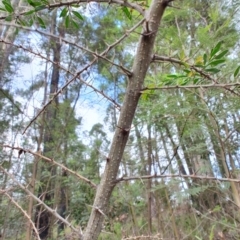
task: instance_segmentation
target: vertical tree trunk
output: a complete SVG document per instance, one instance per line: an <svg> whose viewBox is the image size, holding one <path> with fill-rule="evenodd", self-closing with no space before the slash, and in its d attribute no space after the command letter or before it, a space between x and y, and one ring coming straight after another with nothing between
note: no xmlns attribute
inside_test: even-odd
<svg viewBox="0 0 240 240"><path fill-rule="evenodd" d="M230 171L229 173L229 168L227 162L225 150L225 145L220 134L220 129L218 125L217 121L210 110L208 114L211 125L211 126L214 130L214 134L215 134L218 142L217 147L219 151L220 155L219 157L221 160L221 161L225 175L227 178L231 178ZM237 184L234 182L230 181L230 184L232 192L232 196L235 203L239 208L240 206L240 196L238 192ZM202 102L204 98L204 94L202 90L200 88L199 91L202 100Z"/></svg>
<svg viewBox="0 0 240 240"><path fill-rule="evenodd" d="M147 180L147 193L148 215L148 227L149 235L151 235L152 231L152 200L152 196L153 198L151 189L152 187L152 180L151 178ZM147 128L148 132L148 144L147 142L148 150L148 158L147 156L148 164L148 175L151 175L152 171L152 142L151 131L151 127L149 124Z"/></svg>
<svg viewBox="0 0 240 240"><path fill-rule="evenodd" d="M44 131L43 142L44 143L43 154L46 156L52 157L56 139L55 140L54 135L55 131L57 131L56 126L56 122L58 102L58 98L56 97L51 105L47 108L45 116L45 121L48 123ZM54 191L52 191L55 187L55 178L52 178L52 176L56 176L56 166L46 167L44 164L41 168L41 172L48 171L51 176L51 179L45 177L40 179L42 186L40 190L39 188L38 195L42 201L47 201L52 208L54 205ZM36 224L39 230L39 235L41 239L49 239L51 235L51 232L54 220L52 215L48 212L43 210L39 205L36 210L36 216L35 218ZM59 69L57 65L53 64L50 85L50 98L57 92L59 83ZM56 41L55 39L51 39L51 46L53 53L53 61L58 63L60 60L61 46L60 42ZM56 28L57 23L56 20L56 12L54 12L52 18L52 31L55 35L57 31Z"/></svg>
<svg viewBox="0 0 240 240"><path fill-rule="evenodd" d="M29 190L33 193L34 193L35 189L35 184L37 177L37 175L39 175L37 171L38 169L38 165L39 157L35 157L34 160L32 173L31 182ZM37 144L37 151L40 152L41 150L41 145L43 142L44 127L45 117L45 112L44 112L41 117L39 131L39 136ZM47 100L47 85L48 67L48 63L46 63L45 66L44 76L45 80L44 95L43 99L42 106L44 106ZM29 197L28 212L28 217L29 215L32 220L33 211L33 208L34 202L33 198L31 196ZM26 240L30 240L31 239L31 235L32 229L31 225L28 222L27 226L26 235Z"/></svg>
<svg viewBox="0 0 240 240"><path fill-rule="evenodd" d="M162 1L158 0L153 0L150 7L149 11L147 12L145 24L139 42L133 65L131 77L129 75L129 80L119 118L117 127L114 134L109 154L106 160L106 167L100 183L98 187L95 199L84 237L84 240L96 240L101 232L104 218L107 212L109 200L114 187L119 167L128 138L132 123L140 96L140 90L142 89L145 77L151 61L154 44L162 16L170 0L166 0Z"/></svg>
<svg viewBox="0 0 240 240"><path fill-rule="evenodd" d="M138 128L137 124L136 123L135 127L134 127L137 140L137 145L139 153L139 155L141 163L141 168L140 173L141 175L145 175L147 174L146 167L146 162L144 156L144 152L142 143L142 139L141 134Z"/></svg>

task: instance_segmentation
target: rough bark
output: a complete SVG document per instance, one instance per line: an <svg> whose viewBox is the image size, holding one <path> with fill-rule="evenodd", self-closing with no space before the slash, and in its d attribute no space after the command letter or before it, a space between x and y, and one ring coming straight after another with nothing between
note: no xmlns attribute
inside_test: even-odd
<svg viewBox="0 0 240 240"><path fill-rule="evenodd" d="M158 0L153 0L149 9L146 15L146 18L142 33L139 42L133 65L132 75L129 78L128 84L124 100L118 122L111 145L109 154L106 160L106 165L105 170L98 188L88 224L84 236L84 240L94 240L98 238L102 228L104 218L107 213L109 200L114 187L119 167L128 138L132 123L140 96L140 90L143 86L144 80L151 61L154 44L156 36L160 23L160 21L166 8L171 0L166 0L162 1Z"/></svg>

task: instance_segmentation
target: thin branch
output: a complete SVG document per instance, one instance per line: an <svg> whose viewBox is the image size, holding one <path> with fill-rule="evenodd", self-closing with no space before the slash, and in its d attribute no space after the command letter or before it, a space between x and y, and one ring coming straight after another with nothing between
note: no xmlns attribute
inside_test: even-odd
<svg viewBox="0 0 240 240"><path fill-rule="evenodd" d="M93 182L77 173L76 172L57 162L52 159L45 156L44 156L38 152L34 152L30 150L21 148L19 147L13 147L9 145L0 145L3 147L13 149L18 151L18 153L29 153L42 159L54 165L58 166L62 169L77 177L85 182L91 186L91 187L96 189L97 185L93 183Z"/></svg>
<svg viewBox="0 0 240 240"><path fill-rule="evenodd" d="M23 29L29 31L33 31L46 36L56 39L60 42L62 42L73 46L91 54L95 57L95 56L106 61L115 66L121 69L125 75L126 74L127 76L131 76L131 71L130 71L122 66L122 65L117 64L105 57L95 52L76 43L72 41L57 35L50 33L42 31L36 28L32 28L11 23L0 23L0 25L6 25L14 27ZM41 54L37 53L37 54L30 50L31 53L38 56ZM129 30L125 32L128 34L131 33L131 30ZM22 48L17 45L11 44L14 46L20 48ZM6 44L10 44L10 42L6 42ZM24 50L29 51L28 49L24 49ZM142 19L142 23L143 21L145 19Z"/></svg>
<svg viewBox="0 0 240 240"><path fill-rule="evenodd" d="M58 90L53 96L43 107L38 113L30 122L24 130L23 133L23 135L30 126L40 115L46 108L49 104L50 105L53 100L67 88L69 84L73 82L76 78L79 78L81 82L94 89L94 91L95 91L106 97L106 95L101 91L95 88L91 85L85 81L80 78L81 73L82 73L86 70L91 66L98 60L98 57L95 57L92 61L75 74L71 79L67 81L65 85ZM112 44L107 47L99 56L103 56L107 54L108 52L122 41L128 36L130 32L132 32L139 26L143 23L144 19L143 19L140 21L133 27L128 31L120 38L117 40ZM114 103L116 105L117 105L119 109L120 107L121 106L116 103L117 102L109 97L107 99ZM67 69L65 69L65 71L71 74L73 74ZM52 62L55 64L58 64L59 66L59 63Z"/></svg>
<svg viewBox="0 0 240 240"><path fill-rule="evenodd" d="M124 181L139 180L151 179L162 178L186 178L197 179L213 181L226 182L233 182L240 183L240 179L222 178L212 177L206 176L190 175L172 174L169 174L165 175L151 175L137 176L123 177L116 179L116 183Z"/></svg>
<svg viewBox="0 0 240 240"><path fill-rule="evenodd" d="M7 196L10 200L24 215L27 219L31 225L35 233L38 240L41 240L39 236L38 231L35 226L35 225L32 220L31 218L26 212L13 198L14 197L11 197L6 191L2 191L0 188L0 193L2 193Z"/></svg>
<svg viewBox="0 0 240 240"><path fill-rule="evenodd" d="M194 65L189 64L177 59L169 57L154 55L152 59L153 62L158 61L160 61L174 63L185 66L184 65L188 64L189 68L192 69L198 73L203 77L213 82L214 83L213 86L215 85L219 85L220 84L217 80L213 78L208 74L198 68ZM227 86L223 86L224 89L230 92L235 95L240 96L240 94L231 89L226 85Z"/></svg>
<svg viewBox="0 0 240 240"><path fill-rule="evenodd" d="M141 93L144 93L144 91L149 90L160 90L164 89L168 90L173 89L187 89L204 88L218 88L235 87L239 87L240 85L240 83L238 82L234 83L230 83L218 84L208 84L190 85L176 85L170 86L152 87L146 87L142 89L141 88Z"/></svg>
<svg viewBox="0 0 240 240"><path fill-rule="evenodd" d="M130 8L135 10L141 14L143 16L145 11L143 7L138 4L129 2L124 0L123 1L119 0L110 0L112 1L106 0L99 0L96 2L101 3L106 3L111 4L111 3ZM74 5L82 3L89 3L89 0L73 0L75 1L62 2L50 4L43 5L39 6L42 7L38 10L35 10L36 12L44 10L51 10L56 8L65 7L63 6L71 7L71 5ZM16 19L27 14L30 10L31 11L35 9L33 8L29 10L28 10L18 13L14 13L14 16ZM4 15L6 16L1 16L0 19L5 19L10 15Z"/></svg>
<svg viewBox="0 0 240 240"><path fill-rule="evenodd" d="M163 175L171 164L175 156L177 155L178 151L178 150L180 146L181 139L182 139L184 134L185 128L189 119L193 112L193 110L192 110L185 120L184 123L184 124L180 133L179 138L179 144L175 147L173 155L171 159L170 159L168 164L161 173L161 175Z"/></svg>
<svg viewBox="0 0 240 240"><path fill-rule="evenodd" d="M39 203L49 212L66 225L70 228L75 232L81 235L80 236L81 239L82 237L82 231L80 228L80 233L78 231L78 230L73 227L72 224L67 221L56 212L56 210L54 210L48 206L24 186L16 180L14 176L8 172L0 165L0 169L12 179L15 184L16 184L24 191L35 200Z"/></svg>

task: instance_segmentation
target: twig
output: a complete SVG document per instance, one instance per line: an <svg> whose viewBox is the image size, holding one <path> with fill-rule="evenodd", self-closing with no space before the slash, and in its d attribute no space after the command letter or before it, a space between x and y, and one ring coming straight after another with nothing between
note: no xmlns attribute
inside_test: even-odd
<svg viewBox="0 0 240 240"><path fill-rule="evenodd" d="M154 55L152 61L163 61L167 62L176 63L180 65L184 65L187 64L182 61L174 58L162 56ZM198 68L194 65L188 64L190 68L191 69L192 69L198 73L203 77L213 82L214 83L213 86L215 85L219 85L220 84L217 80L213 78L208 74ZM235 92L235 91L229 88L227 87L229 86L223 86L224 89L238 96L240 96L240 94Z"/></svg>
<svg viewBox="0 0 240 240"><path fill-rule="evenodd" d="M88 69L89 67L93 65L93 63L97 61L99 57L95 57L92 61L79 71L62 87L56 92L53 96L44 106L38 113L30 122L24 130L23 133L23 135L30 126L46 108L47 106L51 104L51 103L58 95L64 91L67 86L75 80L75 79L80 77L81 73ZM126 38L129 34L131 32L143 23L144 19L143 19L140 21L133 27L129 30L120 38L112 44L107 47L99 56L103 56L106 54L113 48ZM100 94L104 94L103 92L95 88L91 85L84 81L80 78L80 81L87 85L87 86L91 86L94 90L95 91L99 92ZM68 70L66 70L67 72L71 74L72 73ZM114 102L116 106L116 102L114 100ZM120 107L119 104L118 107ZM59 63L54 63L57 64Z"/></svg>
<svg viewBox="0 0 240 240"><path fill-rule="evenodd" d="M115 184L116 183L124 181L138 180L142 180L156 178L186 178L197 179L213 181L226 182L233 182L240 183L240 179L225 178L221 178L205 176L193 175L195 174L190 175L172 174L167 174L165 175L150 175L138 176L122 177L115 180Z"/></svg>
<svg viewBox="0 0 240 240"><path fill-rule="evenodd" d="M30 150L21 148L19 147L13 147L9 145L1 145L2 147L9 148L14 150L18 150L18 152L22 151L24 153L29 153L33 155L43 159L44 160L53 164L54 165L58 166L67 172L68 172L82 180L88 184L92 187L96 189L97 186L93 182L77 173L76 172L57 162L52 159L42 155L43 154L37 153L39 152L34 152Z"/></svg>
<svg viewBox="0 0 240 240"><path fill-rule="evenodd" d="M113 3L121 6L125 6L129 8L133 9L140 13L142 15L144 15L144 11L143 7L138 4L129 2L127 1L115 0L111 0L111 2L108 1L110 0L98 0L98 3L109 3L107 4ZM75 1L62 2L50 4L42 5L40 10L37 11L47 10L45 9L51 10L55 8L59 8L64 6L71 7L71 5L74 5L82 3L87 3L90 1L88 0L73 0ZM28 10L18 13L14 13L14 17L17 18L18 18L25 15L30 11ZM9 15L5 16L1 16L0 19L6 19ZM33 10L35 9L30 9Z"/></svg>
<svg viewBox="0 0 240 240"><path fill-rule="evenodd" d="M144 93L144 91L149 90L160 90L164 89L168 90L173 89L186 89L203 88L221 88L232 87L236 87L240 86L240 83L238 82L234 83L229 83L219 84L221 83L215 84L208 84L190 85L183 85L185 86L179 85L168 86L154 87L146 87L141 90L141 93Z"/></svg>

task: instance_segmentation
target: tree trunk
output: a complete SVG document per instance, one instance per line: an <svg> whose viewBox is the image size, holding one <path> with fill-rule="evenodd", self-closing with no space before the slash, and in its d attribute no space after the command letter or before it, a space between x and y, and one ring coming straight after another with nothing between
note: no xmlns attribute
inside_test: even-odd
<svg viewBox="0 0 240 240"><path fill-rule="evenodd" d="M46 128L45 128L43 140L44 146L43 152L45 156L52 157L53 151L55 148L55 143L56 139L54 139L54 133L57 129L56 128L56 118L57 114L58 98L56 97L52 105L47 108L45 116L45 121L48 123ZM42 188L38 190L38 195L42 201L46 201L49 202L51 207L53 207L54 197L54 191L52 192L53 189L55 189L55 181L52 177L56 175L56 166L46 167L44 164L41 168L41 173L47 171L51 174L51 180L47 177L40 179L42 186ZM36 214L35 221L40 233L39 232L40 239L49 239L51 234L51 228L53 224L53 217L50 213L46 211L39 205L36 210ZM53 64L52 75L51 73L50 90L50 98L56 93L58 89L59 79L59 69L57 65ZM60 62L61 42L56 42L55 38L51 40L51 45L53 52L53 62ZM56 11L53 14L52 30L55 35L56 32Z"/></svg>
<svg viewBox="0 0 240 240"><path fill-rule="evenodd" d="M152 207L153 195L151 190L152 186L152 180L151 178L147 180L147 195L148 213L148 230L150 236L152 233ZM147 160L148 158L148 175L151 175L152 171L152 142L151 131L151 127L149 124L147 128L148 132L148 140L147 147L148 145L147 152L148 150L148 155Z"/></svg>
<svg viewBox="0 0 240 240"><path fill-rule="evenodd" d="M152 54L155 40L162 16L170 0L166 0L162 1L158 0L153 0L150 7L149 11L147 12L145 24L139 41L138 46L133 65L133 70L128 82L128 84L117 127L111 145L109 154L106 160L106 167L99 186L98 187L95 199L84 237L84 240L96 240L101 232L104 218L107 212L109 200L114 187L119 167L128 138L132 123L141 93L140 92L143 86L144 80L152 58Z"/></svg>

